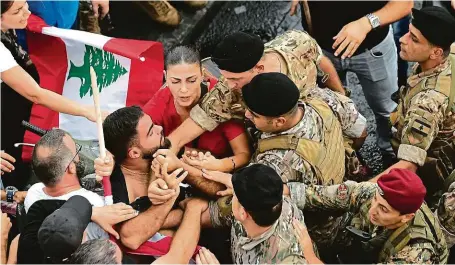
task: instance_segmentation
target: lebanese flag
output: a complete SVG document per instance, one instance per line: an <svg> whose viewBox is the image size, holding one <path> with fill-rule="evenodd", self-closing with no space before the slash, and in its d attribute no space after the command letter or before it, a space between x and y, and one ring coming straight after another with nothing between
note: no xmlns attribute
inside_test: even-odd
<svg viewBox="0 0 455 265"><path fill-rule="evenodd" d="M91 88L90 73L90 65L94 68L97 75L97 81L100 92L100 101L101 109L111 112L126 106L136 105L143 106L162 85L164 64L163 45L158 42L113 38L101 35L75 30L62 29L48 26L41 18L31 15L28 20L27 33L27 43L29 50L29 54L39 73L41 87L55 92L83 105L94 105ZM79 117L58 113L40 105L33 105L29 122L44 129L49 129L57 127L69 132L75 138L81 140L97 140L96 123L88 121L85 117ZM36 143L40 137L27 131L24 137L24 143ZM30 161L32 148L24 146L22 156L25 161Z"/></svg>

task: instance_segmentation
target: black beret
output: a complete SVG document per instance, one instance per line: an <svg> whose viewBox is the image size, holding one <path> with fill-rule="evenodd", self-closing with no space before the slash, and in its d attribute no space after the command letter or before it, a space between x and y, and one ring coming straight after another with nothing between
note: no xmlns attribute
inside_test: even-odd
<svg viewBox="0 0 455 265"><path fill-rule="evenodd" d="M275 170L268 166L261 164L254 164L240 170L233 174L232 179L233 190L240 204L248 211L269 210L282 201L283 191L283 183L281 178Z"/></svg>
<svg viewBox="0 0 455 265"><path fill-rule="evenodd" d="M260 115L271 117L277 117L286 113L293 109L298 102L300 95L299 91L294 82L285 75L281 73L263 73L257 75L246 85L242 89L243 98L247 107L252 111Z"/></svg>
<svg viewBox="0 0 455 265"><path fill-rule="evenodd" d="M455 40L455 19L448 11L441 7L435 6L425 7L420 10L416 9L412 9L412 25L417 28L428 41L433 44L444 48L449 47Z"/></svg>
<svg viewBox="0 0 455 265"><path fill-rule="evenodd" d="M264 49L264 45L262 41L258 36L249 34L242 32L237 32L228 36L218 44L211 58L213 62L217 64L219 69L235 73L241 73L252 69L259 61L263 55Z"/></svg>

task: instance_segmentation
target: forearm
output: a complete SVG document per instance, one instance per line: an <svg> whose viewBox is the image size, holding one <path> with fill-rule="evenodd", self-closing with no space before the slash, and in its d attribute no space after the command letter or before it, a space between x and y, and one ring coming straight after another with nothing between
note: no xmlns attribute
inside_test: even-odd
<svg viewBox="0 0 455 265"><path fill-rule="evenodd" d="M334 91L338 92L344 95L345 95L346 92L344 88L336 70L330 59L325 56L323 56L319 64L319 68L325 73L328 74L328 78L325 82L326 86L330 89Z"/></svg>
<svg viewBox="0 0 455 265"><path fill-rule="evenodd" d="M187 264L193 255L195 249L199 240L201 227L200 223L201 217L201 213L199 208L187 208L185 211L182 222L179 228L173 238L169 252L163 257L165 263L180 264ZM157 263L162 263L162 261L157 261Z"/></svg>
<svg viewBox="0 0 455 265"><path fill-rule="evenodd" d="M308 264L324 264L316 255L314 252L311 245L311 249L307 249L302 252L304 252L304 256Z"/></svg>
<svg viewBox="0 0 455 265"><path fill-rule="evenodd" d="M1 264L7 264L7 250L8 238L6 235L6 237L1 239L0 247L1 249L1 260L0 258Z"/></svg>
<svg viewBox="0 0 455 265"><path fill-rule="evenodd" d="M221 159L221 168L214 170L228 173L233 171L233 170L241 168L245 166L249 161L251 157L251 155L248 151L243 153L239 153L234 155L234 156Z"/></svg>
<svg viewBox="0 0 455 265"><path fill-rule="evenodd" d="M377 182L378 179L383 175L389 173L391 169L398 168L403 169L407 169L412 171L415 172L417 171L418 167L417 165L411 162L403 160L401 160L391 166L375 177L369 180L371 182Z"/></svg>
<svg viewBox="0 0 455 265"><path fill-rule="evenodd" d="M192 141L202 134L202 133L206 131L202 128L195 122L190 118L187 118L180 126L171 133L168 137L172 144L171 149L176 155L184 145Z"/></svg>
<svg viewBox="0 0 455 265"><path fill-rule="evenodd" d="M374 14L379 17L380 22L382 27L383 26L384 26L392 23L399 20L404 17L411 13L411 11L414 5L414 1L389 1L384 7L377 11L372 14Z"/></svg>
<svg viewBox="0 0 455 265"><path fill-rule="evenodd" d="M171 211L170 212L166 218L161 228L162 229L170 229L174 228L179 227L182 221L183 215L183 211L180 209L175 209Z"/></svg>
<svg viewBox="0 0 455 265"><path fill-rule="evenodd" d="M140 214L136 217L127 221L121 225L119 233L122 243L127 247L131 249L136 249L143 243L153 236L157 232L160 230L173 205L175 198L161 205L156 205L152 206L145 212Z"/></svg>
<svg viewBox="0 0 455 265"><path fill-rule="evenodd" d="M188 184L204 193L213 198L217 197L216 193L220 191L225 189L225 186L223 184L219 183L206 179L202 176L202 171L185 163L181 163L185 171L188 171L188 175L185 180Z"/></svg>
<svg viewBox="0 0 455 265"><path fill-rule="evenodd" d="M1 190L1 200L6 201L6 194L5 190Z"/></svg>
<svg viewBox="0 0 455 265"><path fill-rule="evenodd" d="M77 116L85 116L86 109L82 106L58 94L40 87L36 82L25 70L18 66L6 71L2 73L2 77L3 81L20 94L29 100L35 103L49 108L57 112L65 113Z"/></svg>

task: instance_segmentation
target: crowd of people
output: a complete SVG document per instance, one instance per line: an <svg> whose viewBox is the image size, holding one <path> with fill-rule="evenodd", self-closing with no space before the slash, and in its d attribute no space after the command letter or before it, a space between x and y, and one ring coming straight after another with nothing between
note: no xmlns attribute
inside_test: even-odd
<svg viewBox="0 0 455 265"><path fill-rule="evenodd" d="M102 125L107 156L87 162L94 163L95 175L109 177L114 204L107 204L100 192L84 184L85 160L80 158L81 147L66 131L54 128L46 132L34 146L31 168L38 181L24 192L11 185L1 190L1 200L23 206L22 224L14 230L11 224L19 221L1 210L1 264L121 264L126 263L195 264L312 264L335 263L445 264L455 257L451 252L455 239L455 18L455 0L450 7L428 5L416 10L412 1L367 1L361 2L291 1L291 16L300 4L304 30L290 30L265 43L256 35L243 32L230 33L217 45L210 59L219 70L220 76L205 67L196 49L181 45L166 51L164 66L164 84L144 106L127 106L104 115ZM96 122L95 107L80 105L39 86L39 75L15 31L25 28L30 11L28 2L21 0L5 1L1 0L1 24L0 65L2 92L2 140L1 175L19 179L25 170L14 143L21 142L24 132L19 123L30 115L31 103L39 104L59 112L80 116ZM383 159L383 172L373 177L359 152L368 134L367 121L350 97L346 76L347 72L356 72L367 101L375 116L377 140ZM109 2L91 0L71 7L69 28L75 23L77 13L88 7L93 17L107 17ZM391 23L409 22L397 48ZM411 75L399 70L398 57L404 62L414 63ZM137 2L142 6L172 6L165 0ZM47 9L41 16L57 22L60 18ZM59 2L53 8L66 8L75 2ZM207 2L187 1L191 5L203 6ZM4 110L12 103L15 114Z"/></svg>

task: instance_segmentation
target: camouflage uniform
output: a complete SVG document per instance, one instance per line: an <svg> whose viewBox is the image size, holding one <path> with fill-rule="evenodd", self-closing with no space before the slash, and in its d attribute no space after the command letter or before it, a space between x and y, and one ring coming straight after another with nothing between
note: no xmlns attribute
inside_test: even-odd
<svg viewBox="0 0 455 265"><path fill-rule="evenodd" d="M415 163L419 166L418 174L422 179L427 189L427 201L431 207L439 198L446 178L455 168L455 149L453 132L455 132L455 107L453 103L453 95L450 103L451 85L454 66L449 57L445 62L430 70L421 73L418 63L413 69L413 75L408 78L407 85L401 88L399 94L399 104L396 111L392 113L390 118L393 128L393 134L392 145L397 153L398 159L404 160ZM451 55L454 61L455 63L455 55Z"/></svg>
<svg viewBox="0 0 455 265"><path fill-rule="evenodd" d="M226 215L219 219L217 214L212 220L215 227L227 227L231 226L231 251L234 264L306 264L301 247L294 233L294 229L292 223L293 218L295 218L303 223L303 216L301 212L286 196L283 200L282 212L280 217L270 229L261 235L253 239L247 237L247 233L241 223L234 218L232 214Z"/></svg>
<svg viewBox="0 0 455 265"><path fill-rule="evenodd" d="M445 240L439 225L436 219L425 204L417 211L415 217L408 223L396 229L391 230L373 225L370 221L368 211L371 205L371 202L377 190L377 184L370 182L357 183L352 181L348 181L342 184L330 186L322 186L314 185L308 186L298 183L289 183L290 195L293 201L297 202L299 208L324 210L331 211L338 210L352 213L353 217L350 225L367 233L373 237L364 244L365 249L372 249L370 256L375 263L404 264L418 264L427 263L442 264L446 263L448 254L447 247ZM352 242L352 237L349 244L348 240L342 251L346 250ZM358 249L359 257L363 254L362 249Z"/></svg>
<svg viewBox="0 0 455 265"><path fill-rule="evenodd" d="M445 236L446 241L449 249L455 244L455 183L452 183L448 191L449 192L444 193L442 197L439 202L439 205L435 213L441 226L441 228Z"/></svg>
<svg viewBox="0 0 455 265"><path fill-rule="evenodd" d="M295 30L290 30L271 41L265 44L265 53L273 53L278 55L285 64L281 72L287 75L298 87L301 93L301 99L308 93L308 90L317 87L316 80L319 72L318 67L319 62L323 55L322 51L318 44L311 36L304 32ZM211 91L205 95L198 105L193 108L190 113L190 117L202 128L206 130L211 131L220 124L231 119L244 119L245 105L240 90L231 90L222 76L219 81Z"/></svg>

